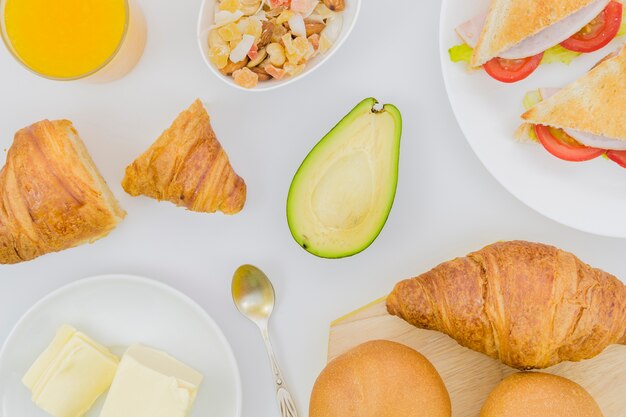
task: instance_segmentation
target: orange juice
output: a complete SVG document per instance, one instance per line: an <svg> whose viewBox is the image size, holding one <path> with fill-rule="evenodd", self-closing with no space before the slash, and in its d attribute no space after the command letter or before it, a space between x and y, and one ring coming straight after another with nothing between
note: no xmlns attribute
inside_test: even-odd
<svg viewBox="0 0 626 417"><path fill-rule="evenodd" d="M127 0L4 0L4 36L13 52L27 67L44 76L63 79L79 78L98 70L112 59L124 39L128 25L129 13Z"/></svg>

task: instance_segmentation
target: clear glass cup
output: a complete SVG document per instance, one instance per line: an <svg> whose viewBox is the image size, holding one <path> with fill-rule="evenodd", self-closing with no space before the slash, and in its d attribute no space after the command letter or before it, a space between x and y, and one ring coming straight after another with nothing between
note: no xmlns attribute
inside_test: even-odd
<svg viewBox="0 0 626 417"><path fill-rule="evenodd" d="M107 82L116 80L128 74L136 65L142 56L146 41L147 31L145 19L141 9L135 0L125 0L126 20L123 34L115 51L99 66L83 74L69 77L57 77L48 75L31 68L19 55L11 43L5 26L5 9L7 0L0 0L0 27L3 41L13 57L28 70L44 78L60 81L84 80L92 82Z"/></svg>

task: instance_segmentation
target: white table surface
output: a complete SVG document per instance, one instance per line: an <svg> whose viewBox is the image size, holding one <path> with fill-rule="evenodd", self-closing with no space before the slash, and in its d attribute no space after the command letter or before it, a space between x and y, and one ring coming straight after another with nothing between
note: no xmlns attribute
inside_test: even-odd
<svg viewBox="0 0 626 417"><path fill-rule="evenodd" d="M243 416L277 416L268 363L259 333L233 307L230 295L231 274L241 263L253 263L265 270L275 284L278 300L272 327L275 348L302 415L306 417L310 390L325 361L329 321L387 293L398 280L420 273L441 262L498 240L525 239L554 244L572 251L588 263L625 277L626 240L599 237L572 230L548 220L516 200L491 177L470 150L452 114L440 75L438 39L439 1L393 0L365 0L359 22L347 44L321 69L294 85L264 94L243 93L221 83L204 65L196 44L196 24L200 1L142 0L149 31L146 52L135 71L120 81L104 85L50 82L32 75L15 63L4 48L0 51L0 149L9 148L15 130L44 118L69 118L74 122L100 170L128 213L126 220L105 240L15 266L0 266L0 343L27 308L52 290L83 277L116 272L146 276L162 281L192 296L215 318L231 343L240 366L243 385ZM321 260L300 249L290 236L285 217L286 196L293 174L309 150L346 112L368 95L397 105L403 113L404 127L399 184L394 209L381 235L365 253L343 260ZM236 216L194 214L168 204L126 195L119 185L126 165L147 147L196 96L206 102L215 129L234 166L248 184L248 199L244 211Z"/></svg>

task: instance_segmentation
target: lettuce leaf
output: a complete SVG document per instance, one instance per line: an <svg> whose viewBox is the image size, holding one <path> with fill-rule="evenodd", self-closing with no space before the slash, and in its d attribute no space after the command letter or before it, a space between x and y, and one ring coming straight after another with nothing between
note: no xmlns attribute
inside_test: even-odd
<svg viewBox="0 0 626 417"><path fill-rule="evenodd" d="M540 102L544 100L543 99L538 89L534 90L532 90L526 93L523 99L523 106L525 110L528 110Z"/></svg>
<svg viewBox="0 0 626 417"><path fill-rule="evenodd" d="M533 124L529 123L522 123L516 131L515 130L514 138L518 141L522 143L535 142L540 142L536 134Z"/></svg>
<svg viewBox="0 0 626 417"><path fill-rule="evenodd" d="M580 55L580 53L568 50L560 45L557 45L546 50L542 59L541 64L548 64L556 62L560 62L564 64L569 65L574 59ZM464 43L451 47L448 51L451 62L465 62L469 64L473 50L469 45ZM626 30L626 20L622 27L625 32Z"/></svg>
<svg viewBox="0 0 626 417"><path fill-rule="evenodd" d="M527 92L524 97L522 103L525 110L528 110L543 100L542 96L539 89L535 89ZM522 126L523 131L528 138L536 142L540 142L536 134L534 127L530 124L526 124Z"/></svg>
<svg viewBox="0 0 626 417"><path fill-rule="evenodd" d="M582 53L571 51L567 49L560 45L555 45L544 52L544 55L542 59L541 64L550 64L555 62L559 62L568 65L576 58Z"/></svg>
<svg viewBox="0 0 626 417"><path fill-rule="evenodd" d="M452 46L448 51L450 58L451 62L465 62L469 64L473 50L469 45L463 43L463 44Z"/></svg>

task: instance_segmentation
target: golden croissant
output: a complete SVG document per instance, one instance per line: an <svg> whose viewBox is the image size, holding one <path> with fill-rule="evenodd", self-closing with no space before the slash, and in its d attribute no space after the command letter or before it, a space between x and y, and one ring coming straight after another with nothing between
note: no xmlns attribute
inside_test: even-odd
<svg viewBox="0 0 626 417"><path fill-rule="evenodd" d="M7 155L6 164L0 172L0 263L9 264L30 260L46 253L58 251L96 240L105 236L124 218L125 214L99 173L71 122L67 120L48 121L43 120L17 132Z"/></svg>
<svg viewBox="0 0 626 417"><path fill-rule="evenodd" d="M572 254L547 245L517 241L492 244L467 256L443 263L423 275L398 283L387 299L387 308L390 314L395 315L420 328L435 330L445 333L462 345L495 358L512 367L522 369L545 368L563 361L578 361L594 357L611 344L626 344L626 286L615 277L585 264Z"/></svg>
<svg viewBox="0 0 626 417"><path fill-rule="evenodd" d="M127 169L121 186L132 196L144 195L159 200L166 200L193 211L211 213L219 210L227 214L235 214L243 208L246 197L246 183L234 171L225 152L212 129L209 116L200 101L196 100L190 107L179 115L173 123L146 152L136 159Z"/></svg>

